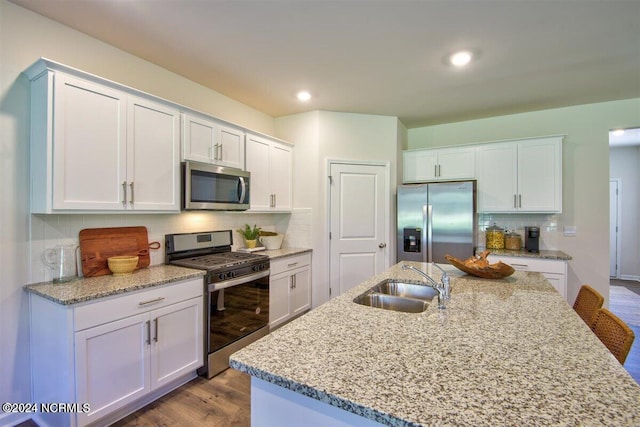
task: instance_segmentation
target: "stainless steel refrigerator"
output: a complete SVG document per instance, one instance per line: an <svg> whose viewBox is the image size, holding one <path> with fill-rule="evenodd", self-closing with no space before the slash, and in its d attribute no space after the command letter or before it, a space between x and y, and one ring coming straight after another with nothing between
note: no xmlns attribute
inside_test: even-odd
<svg viewBox="0 0 640 427"><path fill-rule="evenodd" d="M448 263L444 256L448 254L463 260L473 255L476 245L476 231L477 227L476 210L476 181L470 181L399 185L397 192L397 262L404 260L409 261Z"/></svg>

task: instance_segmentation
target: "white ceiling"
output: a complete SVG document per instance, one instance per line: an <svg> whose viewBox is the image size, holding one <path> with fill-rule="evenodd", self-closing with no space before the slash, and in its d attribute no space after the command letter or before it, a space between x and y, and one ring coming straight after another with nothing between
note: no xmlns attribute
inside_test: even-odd
<svg viewBox="0 0 640 427"><path fill-rule="evenodd" d="M276 117L311 110L324 110L397 116L409 128L432 124L640 96L640 0L616 0L466 0L234 0L12 0L10 1L74 28ZM465 70L453 69L443 62L448 53L463 48L475 50L478 59ZM315 97L303 105L293 95L304 87Z"/></svg>

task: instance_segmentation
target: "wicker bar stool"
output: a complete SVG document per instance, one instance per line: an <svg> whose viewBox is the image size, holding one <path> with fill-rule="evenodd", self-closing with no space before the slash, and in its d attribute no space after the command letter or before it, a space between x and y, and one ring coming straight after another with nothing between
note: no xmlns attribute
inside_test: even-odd
<svg viewBox="0 0 640 427"><path fill-rule="evenodd" d="M604 299L602 295L590 286L585 284L581 288L574 303L573 308L586 324L590 326L592 323L593 318L599 308L600 309L603 305Z"/></svg>
<svg viewBox="0 0 640 427"><path fill-rule="evenodd" d="M635 337L634 332L622 320L605 308L601 308L597 312L592 323L591 328L596 335L611 352L621 364L623 364L629 352Z"/></svg>

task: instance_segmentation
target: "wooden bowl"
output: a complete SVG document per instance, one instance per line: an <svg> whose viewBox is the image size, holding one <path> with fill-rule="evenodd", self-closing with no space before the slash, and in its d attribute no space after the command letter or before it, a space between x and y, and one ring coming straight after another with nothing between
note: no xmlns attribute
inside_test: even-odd
<svg viewBox="0 0 640 427"><path fill-rule="evenodd" d="M449 255L445 255L445 258L454 266L464 272L471 275L487 279L501 279L510 276L515 272L514 268L501 262L488 265L485 267L471 267L455 257Z"/></svg>
<svg viewBox="0 0 640 427"><path fill-rule="evenodd" d="M107 259L108 266L111 271L114 275L122 275L129 274L134 271L137 267L139 259L139 256L114 256Z"/></svg>

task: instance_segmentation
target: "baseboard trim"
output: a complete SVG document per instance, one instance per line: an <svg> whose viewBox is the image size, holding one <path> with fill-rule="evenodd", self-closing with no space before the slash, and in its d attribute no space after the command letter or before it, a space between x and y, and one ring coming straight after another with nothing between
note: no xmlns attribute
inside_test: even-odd
<svg viewBox="0 0 640 427"><path fill-rule="evenodd" d="M640 282L640 276L626 275L620 275L619 280L625 280L636 281Z"/></svg>

